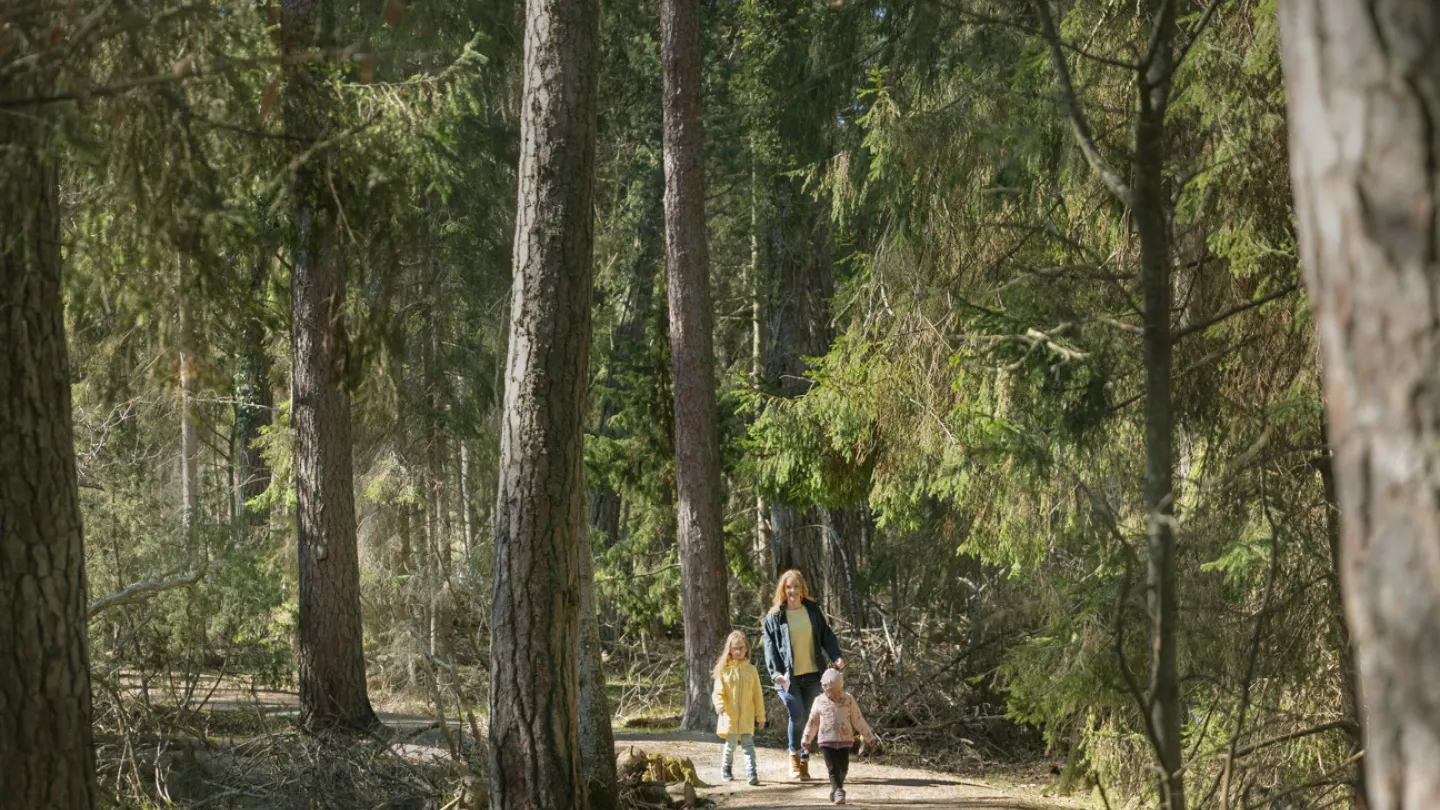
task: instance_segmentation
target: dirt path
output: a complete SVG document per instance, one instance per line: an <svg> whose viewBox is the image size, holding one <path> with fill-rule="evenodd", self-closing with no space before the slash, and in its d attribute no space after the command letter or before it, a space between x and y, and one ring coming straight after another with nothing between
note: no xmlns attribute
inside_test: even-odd
<svg viewBox="0 0 1440 810"><path fill-rule="evenodd" d="M829 787L823 763L817 756L811 765L812 782L802 784L788 779L788 761L783 748L756 746L761 786L752 788L742 781L726 783L720 779L719 759L720 745L715 735L682 732L664 733L638 733L616 730L616 743L619 750L631 744L647 752L692 759L702 780L716 786L697 791L717 801L724 810L782 810L829 807ZM884 765L858 760L852 763L846 787L847 805L859 808L907 808L911 810L1065 810L1090 807L1087 803L1075 800L1023 796L986 783L933 772ZM736 775L744 772L743 759L737 750Z"/></svg>

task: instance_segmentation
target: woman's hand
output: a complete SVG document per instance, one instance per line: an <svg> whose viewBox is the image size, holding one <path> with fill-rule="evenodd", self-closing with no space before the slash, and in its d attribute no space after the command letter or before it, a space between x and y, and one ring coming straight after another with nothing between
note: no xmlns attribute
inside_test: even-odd
<svg viewBox="0 0 1440 810"><path fill-rule="evenodd" d="M845 667L845 662L843 658L838 658L833 662L836 669L839 670L843 670Z"/></svg>

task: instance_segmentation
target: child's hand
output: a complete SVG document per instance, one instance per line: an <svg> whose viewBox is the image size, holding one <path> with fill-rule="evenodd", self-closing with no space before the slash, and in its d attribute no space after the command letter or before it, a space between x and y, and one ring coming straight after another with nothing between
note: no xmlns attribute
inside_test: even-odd
<svg viewBox="0 0 1440 810"><path fill-rule="evenodd" d="M764 730L766 722L763 718L757 721L757 727Z"/></svg>

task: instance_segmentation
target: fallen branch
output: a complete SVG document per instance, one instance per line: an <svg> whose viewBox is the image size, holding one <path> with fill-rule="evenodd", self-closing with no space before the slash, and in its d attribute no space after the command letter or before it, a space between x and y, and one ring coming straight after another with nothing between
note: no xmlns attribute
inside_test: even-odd
<svg viewBox="0 0 1440 810"><path fill-rule="evenodd" d="M193 587L204 577L208 569L208 561L194 572L165 579L145 580L134 584L118 592L97 600L89 605L87 619L92 620L101 612L117 606L145 602L158 593L182 587Z"/></svg>

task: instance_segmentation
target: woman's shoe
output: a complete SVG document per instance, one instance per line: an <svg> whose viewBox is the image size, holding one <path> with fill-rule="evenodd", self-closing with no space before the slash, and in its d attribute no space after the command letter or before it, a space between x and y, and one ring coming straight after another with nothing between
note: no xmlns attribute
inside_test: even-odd
<svg viewBox="0 0 1440 810"><path fill-rule="evenodd" d="M795 752L791 752L789 756L790 758L790 775L792 779L801 779L802 767L802 761L799 754ZM808 771L805 778L808 779Z"/></svg>
<svg viewBox="0 0 1440 810"><path fill-rule="evenodd" d="M832 800L835 805L844 805L846 802L846 795L843 788L837 788L834 792Z"/></svg>
<svg viewBox="0 0 1440 810"><path fill-rule="evenodd" d="M722 779L727 782L733 780L733 776L731 768L722 769Z"/></svg>
<svg viewBox="0 0 1440 810"><path fill-rule="evenodd" d="M802 781L810 781L811 777L808 770L808 761L804 759L799 759L798 764L798 778Z"/></svg>
<svg viewBox="0 0 1440 810"><path fill-rule="evenodd" d="M760 786L760 781L757 774L750 774L747 784L751 786Z"/></svg>

